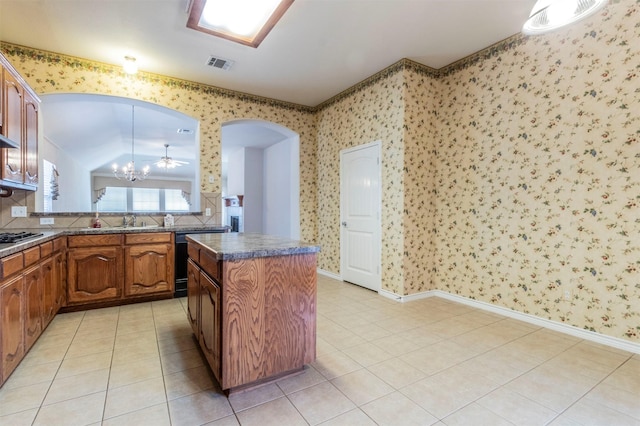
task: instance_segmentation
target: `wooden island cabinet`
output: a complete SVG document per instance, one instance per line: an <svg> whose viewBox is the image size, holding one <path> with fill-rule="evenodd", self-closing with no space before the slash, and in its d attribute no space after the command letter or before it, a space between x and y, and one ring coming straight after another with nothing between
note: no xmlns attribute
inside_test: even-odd
<svg viewBox="0 0 640 426"><path fill-rule="evenodd" d="M188 236L188 312L194 333L213 373L221 386L227 393L253 386L302 370L303 366L316 360L316 289L317 285L316 258L319 247L300 242L267 235L230 233L226 234L201 234Z"/></svg>

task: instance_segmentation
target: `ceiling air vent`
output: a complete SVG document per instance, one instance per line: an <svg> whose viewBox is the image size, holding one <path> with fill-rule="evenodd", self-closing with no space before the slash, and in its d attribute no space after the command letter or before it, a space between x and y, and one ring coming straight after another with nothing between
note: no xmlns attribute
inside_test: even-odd
<svg viewBox="0 0 640 426"><path fill-rule="evenodd" d="M229 60L215 57L211 55L207 61L207 65L216 68L221 69L226 71L227 70L233 65L234 61Z"/></svg>

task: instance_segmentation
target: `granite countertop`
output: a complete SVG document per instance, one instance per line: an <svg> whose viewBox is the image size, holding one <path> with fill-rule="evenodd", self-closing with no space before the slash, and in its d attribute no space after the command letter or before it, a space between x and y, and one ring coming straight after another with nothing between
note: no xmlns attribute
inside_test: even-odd
<svg viewBox="0 0 640 426"><path fill-rule="evenodd" d="M316 253L320 251L320 247L300 241L270 235L247 233L222 233L218 234L196 234L187 236L187 240L194 242L214 253L217 260L229 260L276 256L297 254Z"/></svg>
<svg viewBox="0 0 640 426"><path fill-rule="evenodd" d="M213 231L230 230L230 227L218 225L180 225L176 226L165 227L157 226L135 227L115 227L93 228L71 228L49 229L45 230L41 228L21 229L1 229L0 232L25 232L40 233L43 235L20 242L11 244L0 244L0 258L5 257L61 236L85 235L106 234L134 233L169 232L184 232L209 230Z"/></svg>

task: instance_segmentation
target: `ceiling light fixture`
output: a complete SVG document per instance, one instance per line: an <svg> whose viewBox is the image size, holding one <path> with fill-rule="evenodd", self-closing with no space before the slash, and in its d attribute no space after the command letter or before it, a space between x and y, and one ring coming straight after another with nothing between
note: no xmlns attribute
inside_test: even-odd
<svg viewBox="0 0 640 426"><path fill-rule="evenodd" d="M187 27L232 41L256 48L264 39L295 0L194 0L191 9L187 23Z"/></svg>
<svg viewBox="0 0 640 426"><path fill-rule="evenodd" d="M606 4L609 0L538 0L534 6L530 15L523 27L523 33L527 35L533 35L545 33L575 22L591 15L596 12Z"/></svg>
<svg viewBox="0 0 640 426"><path fill-rule="evenodd" d="M132 108L131 143L131 161L125 166L123 166L120 170L115 162L113 165L113 173L116 178L120 180L127 180L131 182L140 181L144 180L148 176L149 172L149 165L145 166L142 170L135 170L134 151L134 107L132 104Z"/></svg>
<svg viewBox="0 0 640 426"><path fill-rule="evenodd" d="M169 144L164 144L165 150L165 156L161 158L158 162L155 163L156 166L165 169L172 169L178 166L182 166L184 164L190 164L184 161L174 160L168 156L168 150Z"/></svg>
<svg viewBox="0 0 640 426"><path fill-rule="evenodd" d="M123 68L124 72L132 75L137 73L138 72L138 68L136 62L136 58L131 56L126 56L124 57Z"/></svg>

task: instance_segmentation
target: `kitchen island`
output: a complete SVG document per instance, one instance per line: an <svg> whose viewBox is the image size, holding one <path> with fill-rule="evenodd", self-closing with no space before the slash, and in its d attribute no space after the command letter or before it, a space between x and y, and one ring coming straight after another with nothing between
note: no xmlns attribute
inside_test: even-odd
<svg viewBox="0 0 640 426"><path fill-rule="evenodd" d="M228 393L267 382L302 370L303 366L316 360L316 292L317 288L316 257L320 247L298 241L260 234L227 233L223 234L195 234L187 236L189 260L188 269L188 315L195 335L213 373L223 390Z"/></svg>

